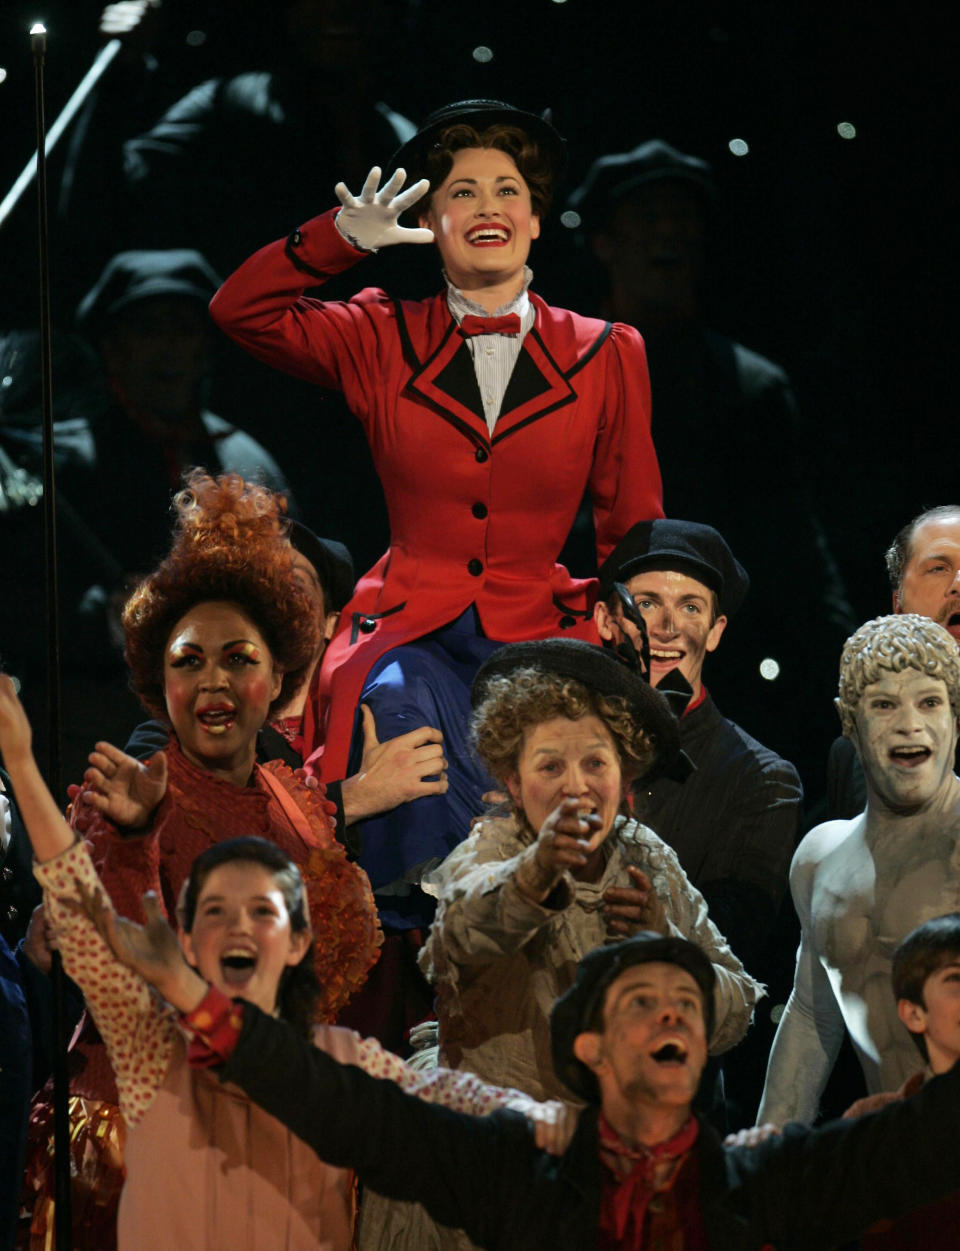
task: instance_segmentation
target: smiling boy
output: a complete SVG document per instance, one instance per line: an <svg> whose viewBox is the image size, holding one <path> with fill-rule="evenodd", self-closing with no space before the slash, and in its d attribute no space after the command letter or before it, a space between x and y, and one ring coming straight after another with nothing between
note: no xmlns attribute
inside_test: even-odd
<svg viewBox="0 0 960 1251"><path fill-rule="evenodd" d="M960 708L960 649L943 627L917 614L902 614L868 621L847 641L842 654L838 706L844 733L855 747L867 780L866 810L852 820L830 821L814 828L802 841L791 867L791 888L803 930L794 987L772 1049L758 1120L780 1124L793 1119L811 1122L846 1029L858 1054L870 1094L900 1087L917 1067L913 1044L889 993L893 949L912 928L930 918L960 908L960 872L956 856L960 842L960 783L953 772Z"/></svg>

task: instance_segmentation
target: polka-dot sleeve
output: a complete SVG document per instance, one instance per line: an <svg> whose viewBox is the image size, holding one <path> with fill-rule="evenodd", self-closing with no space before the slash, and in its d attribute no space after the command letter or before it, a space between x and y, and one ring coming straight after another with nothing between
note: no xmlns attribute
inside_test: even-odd
<svg viewBox="0 0 960 1251"><path fill-rule="evenodd" d="M103 889L84 842L77 842L56 858L35 866L35 873L44 889L45 910L54 928L66 972L78 983L103 1038L118 1085L121 1111L129 1125L139 1120L145 1113L166 1073L177 1026L143 979L116 959L88 916L79 910L82 886L88 892Z"/></svg>
<svg viewBox="0 0 960 1251"><path fill-rule="evenodd" d="M529 1115L530 1109L538 1106L537 1101L517 1090L490 1085L472 1073L439 1068L424 1071L413 1069L397 1056L386 1050L374 1039L369 1038L358 1042L358 1053L354 1063L372 1076L392 1080L409 1094L471 1115L483 1115L505 1106Z"/></svg>

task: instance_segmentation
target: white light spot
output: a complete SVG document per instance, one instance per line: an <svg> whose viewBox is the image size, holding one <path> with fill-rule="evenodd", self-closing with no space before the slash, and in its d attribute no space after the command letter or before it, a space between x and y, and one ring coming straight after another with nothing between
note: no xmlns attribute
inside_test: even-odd
<svg viewBox="0 0 960 1251"><path fill-rule="evenodd" d="M29 34L32 36L46 34L46 28L43 23L37 21L30 29Z"/></svg>
<svg viewBox="0 0 960 1251"><path fill-rule="evenodd" d="M764 658L761 662L759 668L759 672L764 679L771 681L775 680L780 674L780 665L774 658Z"/></svg>
<svg viewBox="0 0 960 1251"><path fill-rule="evenodd" d="M855 126L849 122L843 121L838 124L836 129L840 137L847 140L854 139L857 134Z"/></svg>
<svg viewBox="0 0 960 1251"><path fill-rule="evenodd" d="M201 47L205 42L207 37L205 32L201 30L191 30L186 36L186 42L189 47Z"/></svg>
<svg viewBox="0 0 960 1251"><path fill-rule="evenodd" d="M728 142L728 147L733 156L742 157L748 154L750 150L747 142L741 138L733 138Z"/></svg>
<svg viewBox="0 0 960 1251"><path fill-rule="evenodd" d="M561 214L560 221L563 226L570 229L575 229L581 225L581 217L576 211L568 210Z"/></svg>
<svg viewBox="0 0 960 1251"><path fill-rule="evenodd" d="M2 83L6 80L7 76L7 72L5 68L0 67L0 83Z"/></svg>
<svg viewBox="0 0 960 1251"><path fill-rule="evenodd" d="M479 63L489 63L493 58L493 52L491 48L482 45L475 48L472 53L473 59Z"/></svg>

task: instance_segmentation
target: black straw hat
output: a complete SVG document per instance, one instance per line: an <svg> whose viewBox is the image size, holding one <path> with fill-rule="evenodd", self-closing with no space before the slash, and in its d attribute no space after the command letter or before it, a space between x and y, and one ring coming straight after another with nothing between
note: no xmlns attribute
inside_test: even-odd
<svg viewBox="0 0 960 1251"><path fill-rule="evenodd" d="M526 132L536 142L551 164L554 183L563 170L566 159L566 143L547 118L515 107L502 101L487 99L468 99L447 104L434 111L425 118L415 135L404 143L391 157L389 171L402 167L407 171L407 186L422 177L425 159L429 149L437 143L443 130L452 125L463 124L482 130L492 125L503 124L514 126Z"/></svg>
<svg viewBox="0 0 960 1251"><path fill-rule="evenodd" d="M554 1003L550 1018L552 1055L555 1072L568 1088L589 1102L599 1102L599 1088L593 1073L574 1055L574 1042L578 1035L591 1028L591 1023L608 987L630 966L647 963L663 963L680 966L692 976L702 994L706 1037L708 1044L713 1032L715 1016L714 992L715 972L707 955L694 943L678 936L643 931L623 941L594 949L581 959L573 985Z"/></svg>
<svg viewBox="0 0 960 1251"><path fill-rule="evenodd" d="M661 773L675 762L680 748L678 723L665 697L647 684L644 679L609 651L581 640L566 638L556 638L538 641L507 644L496 651L481 666L473 682L471 697L473 706L477 707L485 697L492 677L508 677L518 669L532 668L579 681L596 695L623 697L633 716L652 739L655 755L648 772Z"/></svg>

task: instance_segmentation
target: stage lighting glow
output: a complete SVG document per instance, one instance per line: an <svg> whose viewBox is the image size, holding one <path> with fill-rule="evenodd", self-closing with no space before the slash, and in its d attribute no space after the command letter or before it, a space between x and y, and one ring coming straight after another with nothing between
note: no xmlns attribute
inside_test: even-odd
<svg viewBox="0 0 960 1251"><path fill-rule="evenodd" d="M493 52L489 47L481 45L473 49L472 56L475 61L479 63L489 63L493 58Z"/></svg>
<svg viewBox="0 0 960 1251"><path fill-rule="evenodd" d="M186 36L186 42L189 47L201 47L205 42L207 37L205 32L201 30L191 30Z"/></svg>
<svg viewBox="0 0 960 1251"><path fill-rule="evenodd" d="M574 229L580 226L581 222L581 217L576 211L568 210L561 214L560 221L563 226L570 229Z"/></svg>
<svg viewBox="0 0 960 1251"><path fill-rule="evenodd" d="M0 67L0 85L5 81L7 76L7 72L5 68Z"/></svg>
<svg viewBox="0 0 960 1251"><path fill-rule="evenodd" d="M857 134L856 128L852 123L844 121L837 124L837 132L841 138L849 140L855 138Z"/></svg>
<svg viewBox="0 0 960 1251"><path fill-rule="evenodd" d="M762 677L770 682L774 680L780 675L780 665L775 659L767 657L762 660L759 667L759 671Z"/></svg>
<svg viewBox="0 0 960 1251"><path fill-rule="evenodd" d="M728 142L728 147L733 156L742 157L748 154L750 150L747 142L741 138L733 138Z"/></svg>

